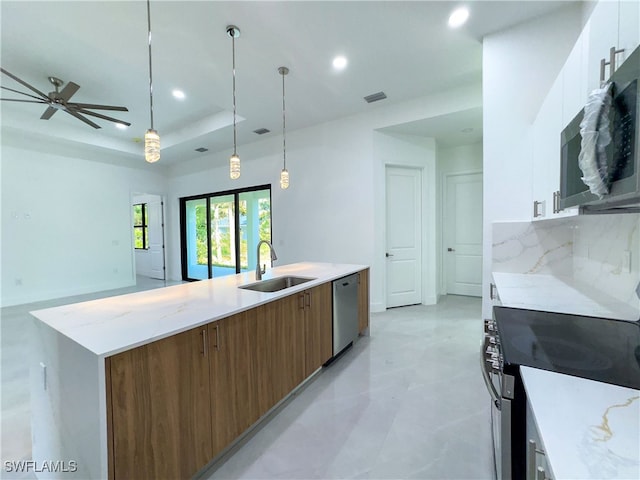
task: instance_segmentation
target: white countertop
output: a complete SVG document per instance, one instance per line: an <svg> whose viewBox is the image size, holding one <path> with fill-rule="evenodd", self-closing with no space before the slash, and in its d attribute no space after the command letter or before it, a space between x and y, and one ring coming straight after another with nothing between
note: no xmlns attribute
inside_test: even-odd
<svg viewBox="0 0 640 480"><path fill-rule="evenodd" d="M621 301L599 291L592 287L575 281L571 278L540 274L522 274L493 272L493 276L502 305L510 307L557 312L634 321L640 319L640 312Z"/></svg>
<svg viewBox="0 0 640 480"><path fill-rule="evenodd" d="M147 291L30 312L33 316L97 355L105 357L238 313L326 282L331 281L367 268L363 265L317 263L305 262L276 267L267 271L262 280L288 275L314 278L314 280L278 292L266 293L242 289L237 286L256 282L254 271L213 279L183 284Z"/></svg>
<svg viewBox="0 0 640 480"><path fill-rule="evenodd" d="M543 443L547 458L556 480L619 479L640 479L640 391L632 389L523 366L520 371Z"/></svg>

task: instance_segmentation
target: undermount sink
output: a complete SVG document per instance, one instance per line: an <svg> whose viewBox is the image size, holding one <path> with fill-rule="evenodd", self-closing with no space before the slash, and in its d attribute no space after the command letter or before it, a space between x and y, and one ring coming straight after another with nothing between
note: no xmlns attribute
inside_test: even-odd
<svg viewBox="0 0 640 480"><path fill-rule="evenodd" d="M282 276L245 285L240 286L239 288L244 289L262 292L275 292L311 281L316 279L312 278L291 276Z"/></svg>

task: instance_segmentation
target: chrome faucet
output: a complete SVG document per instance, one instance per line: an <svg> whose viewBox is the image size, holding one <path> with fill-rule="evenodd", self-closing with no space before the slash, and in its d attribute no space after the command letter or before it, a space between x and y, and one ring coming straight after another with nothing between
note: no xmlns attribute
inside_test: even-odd
<svg viewBox="0 0 640 480"><path fill-rule="evenodd" d="M256 280L262 280L262 276L266 270L266 265L265 263L261 269L260 264L260 248L263 243L269 246L271 256L271 260L273 261L277 260L277 256L275 250L270 242L265 240L261 240L257 245L257 249Z"/></svg>

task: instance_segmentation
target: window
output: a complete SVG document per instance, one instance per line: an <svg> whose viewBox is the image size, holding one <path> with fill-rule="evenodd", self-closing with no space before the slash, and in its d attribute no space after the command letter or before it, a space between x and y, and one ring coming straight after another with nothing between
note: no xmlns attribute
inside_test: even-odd
<svg viewBox="0 0 640 480"><path fill-rule="evenodd" d="M271 195L270 184L244 189L180 198L182 257L182 276L184 280L192 280L205 279L235 274L255 268L256 262L256 247L260 240L271 241ZM262 245L261 250L262 263L268 262L270 258L267 245Z"/></svg>
<svg viewBox="0 0 640 480"><path fill-rule="evenodd" d="M148 249L148 235L147 212L146 203L133 205L133 211L134 245L135 249Z"/></svg>

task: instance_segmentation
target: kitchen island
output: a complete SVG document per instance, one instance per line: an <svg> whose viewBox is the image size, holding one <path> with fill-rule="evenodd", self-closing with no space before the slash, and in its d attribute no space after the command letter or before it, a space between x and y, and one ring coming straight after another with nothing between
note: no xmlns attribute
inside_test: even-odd
<svg viewBox="0 0 640 480"><path fill-rule="evenodd" d="M359 330L364 333L368 326L368 267L360 265L312 263L299 263L271 269L263 280L289 275L310 278L307 282L271 293L238 288L256 281L253 272L32 312L34 325L31 385L32 399L33 458L38 464L47 461L76 462L77 472L40 473L41 478L190 478L230 447L233 442L266 415L331 358L331 281L359 272Z"/></svg>

